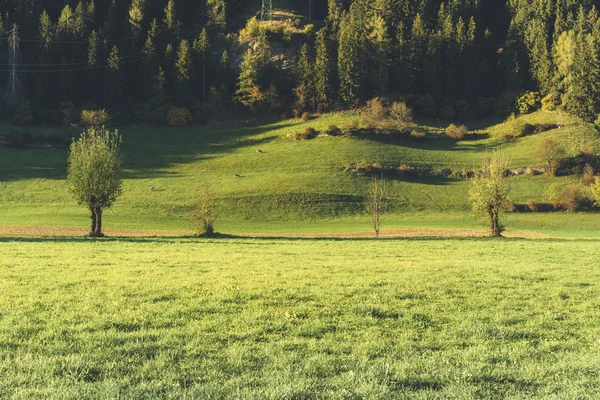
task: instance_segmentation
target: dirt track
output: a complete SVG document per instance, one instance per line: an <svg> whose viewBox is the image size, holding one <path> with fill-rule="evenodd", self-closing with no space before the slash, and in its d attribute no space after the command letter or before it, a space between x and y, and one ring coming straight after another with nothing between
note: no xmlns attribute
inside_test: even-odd
<svg viewBox="0 0 600 400"><path fill-rule="evenodd" d="M88 235L89 229L80 227L45 226L0 226L0 237L82 237ZM380 236L384 238L412 238L441 237L450 238L483 237L487 236L487 232L482 230L452 229L405 228L383 230ZM105 228L104 233L110 237L167 237L188 236L193 235L191 231L134 230L130 229L117 229ZM350 232L345 233L303 234L241 234L238 236L249 237L313 238L368 238L374 236L372 232ZM534 239L550 238L552 236L530 231L506 231L504 237ZM233 236L237 234L228 233Z"/></svg>

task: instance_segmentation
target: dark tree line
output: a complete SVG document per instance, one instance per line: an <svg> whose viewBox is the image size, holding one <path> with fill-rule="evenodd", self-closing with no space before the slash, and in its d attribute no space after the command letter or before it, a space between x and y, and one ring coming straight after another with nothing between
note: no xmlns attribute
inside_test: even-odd
<svg viewBox="0 0 600 400"><path fill-rule="evenodd" d="M196 120L213 117L215 113L239 103L251 111L278 111L295 108L304 111L357 106L374 97L401 99L412 105L417 113L448 118L464 118L494 112L510 112L516 98L526 91L540 92L545 101L588 120L595 120L600 112L600 0L333 0L311 1L311 11L304 2L297 2L297 9L308 18L295 23L291 41L277 24L249 20L244 41L237 35L248 19L260 11L260 2L245 0L78 0L59 2L47 0L4 0L0 6L0 89L4 92L2 110L6 117L25 114L36 121L63 121L81 109L107 108L115 118L164 123L171 106L188 109ZM277 64L278 40L293 48L292 67ZM18 32L18 58L12 41Z"/></svg>

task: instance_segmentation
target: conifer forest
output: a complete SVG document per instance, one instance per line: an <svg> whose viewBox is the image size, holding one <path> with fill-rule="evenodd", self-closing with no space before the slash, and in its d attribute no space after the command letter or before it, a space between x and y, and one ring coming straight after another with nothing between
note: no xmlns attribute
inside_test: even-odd
<svg viewBox="0 0 600 400"><path fill-rule="evenodd" d="M253 0L62 0L2 0L0 7L0 85L3 117L17 123L64 123L84 109L107 109L115 123L145 122L160 125L167 123L169 110L181 113L180 118L201 122L229 113L240 115L255 113L291 114L293 110L314 111L353 108L374 97L403 100L419 115L461 120L511 113L517 99L519 108L539 101L593 122L600 112L600 0L348 0L276 1L263 3Z"/></svg>

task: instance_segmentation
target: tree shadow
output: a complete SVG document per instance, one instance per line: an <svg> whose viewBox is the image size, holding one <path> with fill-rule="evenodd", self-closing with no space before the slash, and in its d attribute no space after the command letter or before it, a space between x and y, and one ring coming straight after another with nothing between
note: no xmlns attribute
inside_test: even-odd
<svg viewBox="0 0 600 400"><path fill-rule="evenodd" d="M243 148L263 145L277 138L277 134L254 139L254 136L296 125L292 123L287 123L238 127L233 122L223 127L211 128L199 126L185 128L129 127L122 130L124 162L124 177L132 179L150 178L176 175L176 172L166 171L170 166L213 158ZM0 182L6 182L27 179L39 179L62 180L66 178L67 160L67 149L20 149L0 147Z"/></svg>

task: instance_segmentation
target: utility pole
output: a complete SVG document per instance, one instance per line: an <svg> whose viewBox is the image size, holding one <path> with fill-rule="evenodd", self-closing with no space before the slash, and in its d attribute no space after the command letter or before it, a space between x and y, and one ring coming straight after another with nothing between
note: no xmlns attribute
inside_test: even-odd
<svg viewBox="0 0 600 400"><path fill-rule="evenodd" d="M272 4L272 0L262 0L261 15L261 21L268 20L272 20L273 16Z"/></svg>
<svg viewBox="0 0 600 400"><path fill-rule="evenodd" d="M19 47L20 45L20 41L17 23L13 24L13 25L8 38L9 58L9 78L7 96L7 102L10 108L14 109L19 105L21 86L20 78L18 74L20 55Z"/></svg>
<svg viewBox="0 0 600 400"><path fill-rule="evenodd" d="M309 4L308 17L309 21L312 21L312 7L313 1L311 0L309 0Z"/></svg>

